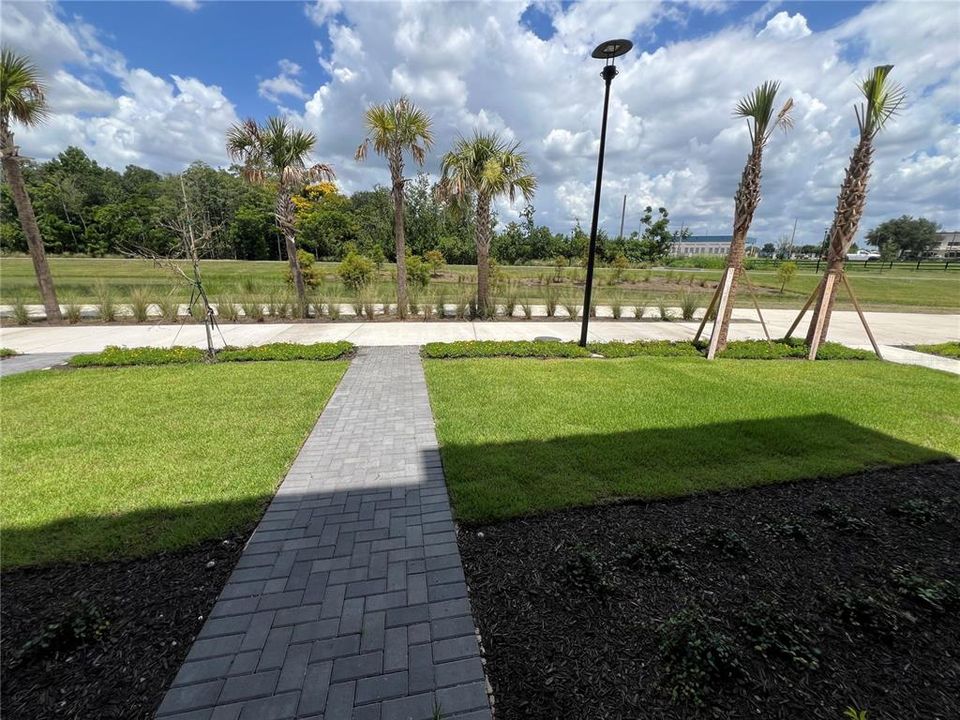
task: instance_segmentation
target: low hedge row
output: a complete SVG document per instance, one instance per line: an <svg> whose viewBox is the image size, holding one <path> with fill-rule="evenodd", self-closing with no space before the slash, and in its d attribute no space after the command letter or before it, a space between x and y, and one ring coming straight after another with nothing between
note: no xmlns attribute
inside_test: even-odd
<svg viewBox="0 0 960 720"><path fill-rule="evenodd" d="M208 361L205 351L195 347L178 346L170 348L154 348L150 347L132 348L111 346L100 352L75 355L67 363L73 367L84 367L137 366L194 363ZM291 343L275 343L244 348L226 347L217 353L214 362L316 360L332 360L344 357L352 353L355 347L350 342L342 341L334 343L318 343L307 345Z"/></svg>
<svg viewBox="0 0 960 720"><path fill-rule="evenodd" d="M422 354L424 358L437 359L503 357L557 358L581 358L593 354L608 358L621 358L643 356L672 357L703 357L707 345L701 342L658 340L641 340L632 342L589 343L585 350L573 342L539 341L464 341L449 343L431 343L424 346ZM807 357L807 345L800 339L782 339L774 341L732 341L719 357L730 359L780 359L803 358ZM854 349L835 343L823 343L818 353L818 360L868 360L876 358L872 352Z"/></svg>
<svg viewBox="0 0 960 720"><path fill-rule="evenodd" d="M9 348L0 347L0 359L13 357L17 355L17 352Z"/></svg>
<svg viewBox="0 0 960 720"><path fill-rule="evenodd" d="M947 342L936 344L930 344L918 345L914 347L916 351L945 357L949 358L960 359L960 342Z"/></svg>
<svg viewBox="0 0 960 720"><path fill-rule="evenodd" d="M458 341L447 343L436 342L423 345L422 357L434 359L500 357L561 358L590 357L590 351L572 342L544 341Z"/></svg>

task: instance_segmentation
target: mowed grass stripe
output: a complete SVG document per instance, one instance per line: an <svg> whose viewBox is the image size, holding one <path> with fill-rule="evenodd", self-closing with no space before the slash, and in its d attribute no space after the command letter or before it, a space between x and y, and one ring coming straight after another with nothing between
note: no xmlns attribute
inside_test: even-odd
<svg viewBox="0 0 960 720"><path fill-rule="evenodd" d="M179 547L221 535L255 520L273 493L345 371L347 362L291 362L283 363L241 363L25 373L0 380L2 399L2 470L4 493L0 521L3 537L2 567L135 556Z"/></svg>
<svg viewBox="0 0 960 720"><path fill-rule="evenodd" d="M425 361L426 372L445 469L457 517L465 522L480 522L621 498L650 499L808 478L837 476L870 467L928 461L960 455L960 380L926 369L885 363L721 360L707 363L701 359L642 357L610 361L501 359Z"/></svg>

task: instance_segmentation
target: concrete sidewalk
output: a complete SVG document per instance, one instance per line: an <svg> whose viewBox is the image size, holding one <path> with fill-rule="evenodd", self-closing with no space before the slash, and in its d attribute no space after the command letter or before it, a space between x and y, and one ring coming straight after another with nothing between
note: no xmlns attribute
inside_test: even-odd
<svg viewBox="0 0 960 720"><path fill-rule="evenodd" d="M346 340L361 346L414 346L436 341L476 340L529 340L546 335L568 340L578 339L580 323L563 320L500 320L493 321L392 321L358 322L349 320L326 322L223 324L221 328L226 343L240 346L279 342L305 343ZM63 353L96 352L109 345L167 347L175 344L201 346L205 344L203 327L195 324L169 325L145 324L8 327L0 328L0 345L25 353ZM960 314L866 313L878 343L891 346L941 342L960 339ZM691 339L698 325L696 321L617 320L598 318L590 323L590 339L596 341L652 339ZM868 341L855 312L837 311L832 317L829 339L848 345L861 345ZM754 311L737 309L730 334L731 339L763 339L763 333ZM772 337L784 335L796 314L794 310L763 310Z"/></svg>

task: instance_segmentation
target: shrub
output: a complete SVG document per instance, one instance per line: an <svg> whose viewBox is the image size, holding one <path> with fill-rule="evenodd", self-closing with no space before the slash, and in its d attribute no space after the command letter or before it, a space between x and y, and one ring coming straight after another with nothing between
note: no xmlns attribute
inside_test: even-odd
<svg viewBox="0 0 960 720"><path fill-rule="evenodd" d="M276 343L242 348L228 347L218 352L217 359L222 362L314 360L332 360L341 358L353 352L354 347L351 343L344 341L332 343L298 344L294 343Z"/></svg>
<svg viewBox="0 0 960 720"><path fill-rule="evenodd" d="M155 348L151 347L133 348L111 346L98 353L80 354L73 356L67 363L72 367L106 366L161 365L169 364L201 362L204 358L204 352L196 347L177 346L170 348Z"/></svg>
<svg viewBox="0 0 960 720"><path fill-rule="evenodd" d="M938 344L933 344L919 345L914 348L916 351L921 352L938 355L950 358L960 359L960 341L956 342L946 342Z"/></svg>
<svg viewBox="0 0 960 720"><path fill-rule="evenodd" d="M0 347L0 358L8 358L16 356L18 354L15 350L8 348Z"/></svg>
<svg viewBox="0 0 960 720"><path fill-rule="evenodd" d="M533 305L531 299L528 297L524 297L520 302L520 306L523 314L526 319L531 319L533 315Z"/></svg>
<svg viewBox="0 0 960 720"><path fill-rule="evenodd" d="M99 308L99 313L100 319L106 322L112 322L116 320L117 311L113 297L112 288L102 281L98 281L95 286L94 292Z"/></svg>
<svg viewBox="0 0 960 720"><path fill-rule="evenodd" d="M71 367L159 365L201 362L208 359L205 352L197 347L178 346L170 348L154 348L150 347L132 348L111 346L98 353L76 355L67 362ZM221 362L301 360L330 360L343 357L353 352L354 347L350 342L341 341L334 343L319 343L308 345L289 343L278 343L242 348L228 347L218 352L215 360Z"/></svg>
<svg viewBox="0 0 960 720"><path fill-rule="evenodd" d="M611 264L613 271L613 281L617 283L621 282L625 272L630 266L629 260L621 253L616 255Z"/></svg>
<svg viewBox="0 0 960 720"><path fill-rule="evenodd" d="M12 309L13 317L17 325L26 325L30 322L29 313L26 305L21 297L16 297L13 302Z"/></svg>
<svg viewBox="0 0 960 720"><path fill-rule="evenodd" d="M460 341L448 343L429 343L424 346L422 352L423 357L435 359L498 357L568 358L589 357L590 351L572 342L540 341Z"/></svg>
<svg viewBox="0 0 960 720"><path fill-rule="evenodd" d="M685 609L669 617L659 629L659 643L665 683L675 700L684 698L696 705L703 705L707 695L739 682L745 673L733 641L728 635L712 626L703 613L696 609Z"/></svg>
<svg viewBox="0 0 960 720"><path fill-rule="evenodd" d="M797 263L792 261L786 261L779 264L777 271L777 280L781 283L780 294L783 294L785 287L793 277L797 270Z"/></svg>
<svg viewBox="0 0 960 720"><path fill-rule="evenodd" d="M665 298L660 297L657 302L657 307L661 321L672 321L674 318L672 311L666 303Z"/></svg>
<svg viewBox="0 0 960 720"><path fill-rule="evenodd" d="M641 301L636 303L633 308L634 314L635 319L639 320L643 318L646 310L645 304Z"/></svg>
<svg viewBox="0 0 960 720"><path fill-rule="evenodd" d="M700 351L693 343L682 341L654 340L641 340L627 343L617 341L604 343L594 343L588 344L588 349L593 353L601 355L606 358L617 358L641 356L680 357L700 357Z"/></svg>
<svg viewBox="0 0 960 720"><path fill-rule="evenodd" d="M623 294L618 292L613 295L610 302L611 311L613 319L619 319L622 317L623 305Z"/></svg>
<svg viewBox="0 0 960 720"><path fill-rule="evenodd" d="M446 293L442 289L434 298L434 311L437 316L442 319L446 316Z"/></svg>
<svg viewBox="0 0 960 720"><path fill-rule="evenodd" d="M761 340L735 341L730 342L725 350L717 355L725 358L738 359L771 359L806 358L808 354L808 347L803 339L796 338L788 338L769 342ZM876 357L872 352L850 348L840 344L828 342L821 345L818 352L818 360L872 360Z"/></svg>
<svg viewBox="0 0 960 720"><path fill-rule="evenodd" d="M814 670L819 668L821 651L817 646L813 637L802 627L794 614L781 608L775 608L766 603L759 602L747 608L740 618L740 623L754 651L765 657L781 657L789 661L792 666L805 670Z"/></svg>
<svg viewBox="0 0 960 720"><path fill-rule="evenodd" d="M337 274L346 287L356 291L370 283L375 272L374 264L370 259L351 250L344 258L338 267Z"/></svg>
<svg viewBox="0 0 960 720"><path fill-rule="evenodd" d="M568 260L565 256L559 255L554 260L554 273L553 282L560 283L563 278L563 271L569 264Z"/></svg>
<svg viewBox="0 0 960 720"><path fill-rule="evenodd" d="M423 258L427 265L428 266L431 277L438 277L441 273L446 263L445 259L441 251L434 249L424 253Z"/></svg>
<svg viewBox="0 0 960 720"><path fill-rule="evenodd" d="M320 268L315 265L316 257L311 253L301 248L296 253L298 263L304 283L308 287L316 287L322 280L322 273ZM288 267L285 273L285 277L287 284L293 285L293 277L291 269ZM251 280L249 286L245 288L246 292L251 293L256 289Z"/></svg>
<svg viewBox="0 0 960 720"><path fill-rule="evenodd" d="M407 278L411 288L421 290L425 289L429 284L431 277L431 270L429 264L422 258L418 256L408 254L406 257Z"/></svg>
<svg viewBox="0 0 960 720"><path fill-rule="evenodd" d="M504 315L508 318L512 318L515 312L518 303L516 285L514 282L508 280L505 284L504 307Z"/></svg>

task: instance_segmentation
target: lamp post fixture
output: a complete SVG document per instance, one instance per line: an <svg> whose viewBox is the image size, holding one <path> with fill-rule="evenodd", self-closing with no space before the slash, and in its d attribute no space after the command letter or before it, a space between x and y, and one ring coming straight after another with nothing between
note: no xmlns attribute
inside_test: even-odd
<svg viewBox="0 0 960 720"><path fill-rule="evenodd" d="M605 83L605 90L594 201L589 247L581 332L579 345L585 348L587 341L593 278L600 203L608 109L611 81L618 73L614 59L626 53L634 46L631 41L624 39L617 39L601 43L592 53L592 57L604 60L605 64L601 75Z"/></svg>

